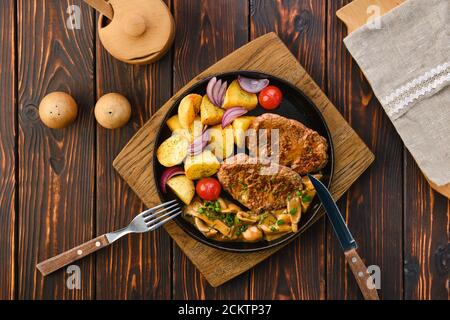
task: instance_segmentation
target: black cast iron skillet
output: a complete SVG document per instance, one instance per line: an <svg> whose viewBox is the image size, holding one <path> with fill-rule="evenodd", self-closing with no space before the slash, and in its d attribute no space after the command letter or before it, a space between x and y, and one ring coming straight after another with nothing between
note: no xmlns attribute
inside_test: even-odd
<svg viewBox="0 0 450 320"><path fill-rule="evenodd" d="M283 100L280 106L276 110L268 111L259 106L246 115L257 116L269 112L281 115L285 117L299 121L308 127L316 131L326 139L329 145L329 161L326 167L322 171L324 184L329 187L332 179L334 163L333 153L333 146L330 132L321 113L318 109L298 88L286 81L270 75L251 71L236 71L214 75L219 79L225 80L229 83L237 78L238 75L254 78L266 78L270 80L270 84L279 87L283 93ZM309 227L317 214L321 206L320 201L315 197L308 211L302 215L299 225L299 232L295 233L290 233L282 237L270 242L265 240L253 243L237 242L221 242L206 238L203 234L187 221L181 217L177 217L175 221L184 231L195 239L205 244L213 247L219 249L236 252L251 252L265 249L279 245L297 236ZM200 81L182 94L176 102L172 105L163 122L156 137L156 147L160 145L164 140L170 137L171 133L165 122L169 118L177 113L179 102L187 95L193 93L202 95L206 94L206 88L209 78ZM164 195L160 189L159 180L164 169L159 163L154 152L153 165L154 163L155 182L160 198L164 201L168 201L176 197L170 192ZM223 190L222 196L230 200L234 200Z"/></svg>

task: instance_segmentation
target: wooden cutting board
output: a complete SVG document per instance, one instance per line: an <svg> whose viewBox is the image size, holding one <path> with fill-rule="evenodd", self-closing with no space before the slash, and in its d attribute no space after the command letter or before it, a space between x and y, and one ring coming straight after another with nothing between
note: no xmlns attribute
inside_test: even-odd
<svg viewBox="0 0 450 320"><path fill-rule="evenodd" d="M381 16L390 11L406 1L404 0L355 0L337 11L336 14L339 19L346 25L349 34L367 23L370 18L374 13L374 5L378 8L379 12L376 12ZM450 184L439 186L428 180L432 188L446 197L450 199Z"/></svg>
<svg viewBox="0 0 450 320"><path fill-rule="evenodd" d="M344 22L347 27L348 33L350 33L362 26L366 24L370 19L378 17L390 11L396 7L404 2L406 0L355 0L340 9L336 13L337 17Z"/></svg>
<svg viewBox="0 0 450 320"><path fill-rule="evenodd" d="M321 110L330 129L335 149L335 172L331 190L336 200L341 197L374 160L374 156L371 152L313 80L306 72L284 44L274 33L269 33L247 44L218 62L197 76L161 107L153 116L136 134L115 159L113 166L149 208L161 202L157 194L152 167L153 155L155 148L155 136L164 116L180 94L198 81L213 74L235 70L250 70L264 72L285 79L300 88ZM232 253L212 248L193 239L173 222L164 227L182 250L205 277L208 282L214 287L218 286L246 271L267 258L286 244L266 250L252 253ZM316 220L323 216L321 211Z"/></svg>

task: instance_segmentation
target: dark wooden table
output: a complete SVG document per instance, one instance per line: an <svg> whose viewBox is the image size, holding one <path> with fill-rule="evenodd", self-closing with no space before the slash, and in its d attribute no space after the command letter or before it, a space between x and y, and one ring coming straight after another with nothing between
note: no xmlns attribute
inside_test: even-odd
<svg viewBox="0 0 450 320"><path fill-rule="evenodd" d="M67 273L61 271L44 279L35 268L36 263L95 236L126 224L144 206L112 168L112 160L135 132L172 94L200 71L247 42L270 31L276 31L375 154L377 160L341 200L339 205L360 245L360 254L370 263L381 267L381 296L385 299L449 299L450 231L449 202L431 190L385 114L357 66L344 47L345 28L336 18L335 11L349 1L330 0L166 0L175 17L177 32L173 48L161 61L151 66L133 67L113 59L101 46L96 31L96 13L80 0L1 0L0 8L0 298L7 299L197 299L235 298L241 299L361 299L360 295L329 224L324 218L294 242L249 272L216 289L211 288L164 231L124 239L110 248L80 262L82 281L80 290L69 290L66 285ZM72 93L81 111L75 124L65 130L49 130L39 121L37 106L45 94L56 89ZM109 131L97 126L93 113L93 107L97 98L107 92L120 92L129 98L133 106L133 118L124 129ZM66 26L68 5L78 5L81 9L81 30L69 30Z"/></svg>

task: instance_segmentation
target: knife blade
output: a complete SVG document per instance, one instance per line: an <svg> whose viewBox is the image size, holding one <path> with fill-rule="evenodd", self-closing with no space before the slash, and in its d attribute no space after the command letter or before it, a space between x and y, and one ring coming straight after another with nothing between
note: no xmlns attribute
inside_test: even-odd
<svg viewBox="0 0 450 320"><path fill-rule="evenodd" d="M356 251L357 247L357 244L351 233L329 191L322 182L321 182L308 173L308 177L313 185L331 223L342 248L344 251L345 258L349 266L363 295L366 300L379 300L377 289L373 284L373 280L364 263Z"/></svg>
<svg viewBox="0 0 450 320"><path fill-rule="evenodd" d="M328 190L322 182L312 176L308 174L309 179L315 188L318 196L323 205L327 215L331 223L337 237L343 250L346 251L353 249L357 249L358 246L342 216L332 196Z"/></svg>

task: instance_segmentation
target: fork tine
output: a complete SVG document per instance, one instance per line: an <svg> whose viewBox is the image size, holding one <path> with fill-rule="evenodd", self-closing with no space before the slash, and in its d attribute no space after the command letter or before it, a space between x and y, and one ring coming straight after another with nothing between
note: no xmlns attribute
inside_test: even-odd
<svg viewBox="0 0 450 320"><path fill-rule="evenodd" d="M145 219L144 222L146 222L147 226L148 227L155 224L157 222L170 215L175 212L179 211L181 208L179 207L175 208L175 209L165 213L153 219Z"/></svg>
<svg viewBox="0 0 450 320"><path fill-rule="evenodd" d="M177 202L178 201L174 199L174 200L169 201L156 206L146 210L141 213L143 215L147 215L145 214L151 213L157 209L158 209L167 205Z"/></svg>
<svg viewBox="0 0 450 320"><path fill-rule="evenodd" d="M168 207L162 208L156 212L155 212L150 215L147 214L149 213L144 212L143 215L143 217L146 222L155 217L165 212L166 211L180 205L177 203L175 203Z"/></svg>
<svg viewBox="0 0 450 320"><path fill-rule="evenodd" d="M149 228L149 231L153 231L155 230L164 224L168 222L176 217L181 214L181 210L175 214L162 221L158 222L157 224L153 225Z"/></svg>

